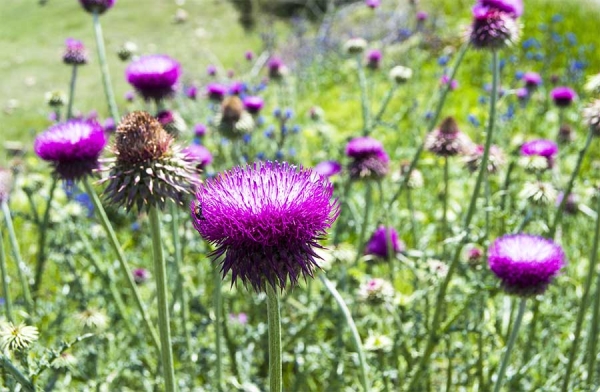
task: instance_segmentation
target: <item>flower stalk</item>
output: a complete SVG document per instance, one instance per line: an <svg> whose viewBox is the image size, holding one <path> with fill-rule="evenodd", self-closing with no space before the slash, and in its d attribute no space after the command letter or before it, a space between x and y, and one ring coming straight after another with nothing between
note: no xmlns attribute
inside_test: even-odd
<svg viewBox="0 0 600 392"><path fill-rule="evenodd" d="M506 348L501 364L494 388L494 392L499 392L501 389L506 371L510 358L511 353L522 322L523 316L525 312L526 306L526 299L527 298L523 297L520 302L516 319L508 342Z"/></svg>
<svg viewBox="0 0 600 392"><path fill-rule="evenodd" d="M282 365L281 332L279 293L269 284L266 285L267 299L268 327L269 345L269 383L271 392L282 392Z"/></svg>
<svg viewBox="0 0 600 392"><path fill-rule="evenodd" d="M46 206L39 231L37 256L36 267L34 282L32 289L33 298L36 299L40 288L46 261L46 243L47 231L49 222L51 205L53 200L56 186L58 182L57 177L53 177Z"/></svg>
<svg viewBox="0 0 600 392"><path fill-rule="evenodd" d="M77 71L78 65L73 65L72 67L72 71L69 90L69 93L66 118L68 120L72 118L73 116L73 106L75 90L77 75Z"/></svg>
<svg viewBox="0 0 600 392"><path fill-rule="evenodd" d="M14 320L12 307L11 292L9 288L8 279L8 275L6 265L4 245L2 231L0 231L0 270L2 282L3 296L4 296L6 317L10 323L14 323Z"/></svg>
<svg viewBox="0 0 600 392"><path fill-rule="evenodd" d="M102 29L99 18L99 14L96 10L93 14L93 22L95 37L102 76L103 85L111 117L116 121L120 118L118 111L114 94L112 87L110 75L106 57L106 53Z"/></svg>

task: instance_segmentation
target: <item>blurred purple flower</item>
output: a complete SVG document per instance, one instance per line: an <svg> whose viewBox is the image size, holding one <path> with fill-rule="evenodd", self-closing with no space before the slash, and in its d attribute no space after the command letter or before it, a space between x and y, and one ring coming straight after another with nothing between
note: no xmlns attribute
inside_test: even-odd
<svg viewBox="0 0 600 392"><path fill-rule="evenodd" d="M152 100L158 101L167 97L173 94L175 87L181 75L181 68L179 63L170 57L165 55L148 55L139 58L130 63L126 69L125 75L127 80L145 100Z"/></svg>

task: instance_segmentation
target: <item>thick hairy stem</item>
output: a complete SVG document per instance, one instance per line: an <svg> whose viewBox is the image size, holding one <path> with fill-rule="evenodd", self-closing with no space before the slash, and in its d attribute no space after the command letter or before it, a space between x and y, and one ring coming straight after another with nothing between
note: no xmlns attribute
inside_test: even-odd
<svg viewBox="0 0 600 392"><path fill-rule="evenodd" d="M279 301L279 293L269 284L267 284L267 302L268 324L269 346L269 383L271 392L282 392L282 365L281 334L280 306Z"/></svg>

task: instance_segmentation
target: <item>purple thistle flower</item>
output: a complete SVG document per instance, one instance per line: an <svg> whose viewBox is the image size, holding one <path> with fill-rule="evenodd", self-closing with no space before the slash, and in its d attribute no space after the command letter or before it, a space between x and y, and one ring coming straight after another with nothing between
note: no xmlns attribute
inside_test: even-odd
<svg viewBox="0 0 600 392"><path fill-rule="evenodd" d="M301 277L312 276L314 269L318 267L314 248L321 248L317 241L323 238L339 214L339 204L333 200L333 184L309 169L298 168L287 163L267 162L240 167L221 173L201 186L196 195L197 199L191 203L193 224L202 237L218 247L211 255L215 261L222 256L221 269L224 277L231 270L233 282L241 281L245 286L250 285L257 291L264 291L266 284L284 289L288 282L293 288Z"/></svg>
<svg viewBox="0 0 600 392"><path fill-rule="evenodd" d="M245 90L246 89L244 83L240 81L232 83L229 87L229 93L233 95L241 95Z"/></svg>
<svg viewBox="0 0 600 392"><path fill-rule="evenodd" d="M374 9L380 6L381 2L381 0L365 0L365 3L369 8Z"/></svg>
<svg viewBox="0 0 600 392"><path fill-rule="evenodd" d="M194 100L197 98L198 89L196 86L192 85L187 88L185 92L186 95L189 99Z"/></svg>
<svg viewBox="0 0 600 392"><path fill-rule="evenodd" d="M63 55L63 63L70 65L82 65L87 64L88 59L87 54L85 47L81 41L71 38L67 38L65 41L65 51Z"/></svg>
<svg viewBox="0 0 600 392"><path fill-rule="evenodd" d="M52 162L56 173L62 180L77 180L92 174L93 170L99 168L99 157L107 142L107 138L102 127L96 122L80 120L71 120L52 126L36 137L34 144L34 150L37 155L44 160Z"/></svg>
<svg viewBox="0 0 600 392"><path fill-rule="evenodd" d="M92 13L96 13L101 14L112 7L113 7L117 0L79 0L81 5L87 12Z"/></svg>
<svg viewBox="0 0 600 392"><path fill-rule="evenodd" d="M215 76L217 74L217 70L216 66L212 65L208 65L207 68L207 75L211 76Z"/></svg>
<svg viewBox="0 0 600 392"><path fill-rule="evenodd" d="M533 89L539 86L542 82L542 78L539 73L533 72L527 72L523 75L522 80L524 81L526 88L531 89Z"/></svg>
<svg viewBox="0 0 600 392"><path fill-rule="evenodd" d="M252 61L254 58L254 54L251 50L247 50L249 51L246 51L244 56L247 61Z"/></svg>
<svg viewBox="0 0 600 392"><path fill-rule="evenodd" d="M550 140L544 139L537 139L524 143L521 147L520 151L521 155L528 156L540 156L548 159L552 159L558 152L558 147L556 143Z"/></svg>
<svg viewBox="0 0 600 392"><path fill-rule="evenodd" d="M428 13L424 11L418 11L416 15L416 17L417 21L422 22L424 22L428 17Z"/></svg>
<svg viewBox="0 0 600 392"><path fill-rule="evenodd" d="M473 173L479 170L481 164L484 151L484 145L475 145L471 150L468 155L464 156L464 162L468 170ZM504 164L506 160L505 156L503 152L499 147L492 145L490 148L488 161L487 165L487 169L489 173L496 173L500 166Z"/></svg>
<svg viewBox="0 0 600 392"><path fill-rule="evenodd" d="M391 249L393 250L394 254L405 251L405 246L403 242L399 240L398 234L395 229L390 227L387 228L381 224L375 231L367 243L365 249L365 254L372 255L381 258L388 259L388 246L387 244L388 236L391 240Z"/></svg>
<svg viewBox="0 0 600 392"><path fill-rule="evenodd" d="M206 135L207 129L206 125L199 123L194 126L194 132L196 137L202 137Z"/></svg>
<svg viewBox="0 0 600 392"><path fill-rule="evenodd" d="M173 94L175 87L181 75L181 68L178 62L166 55L148 55L139 58L128 65L125 73L127 81L132 85L145 100L152 100L158 101L167 97Z"/></svg>
<svg viewBox="0 0 600 392"><path fill-rule="evenodd" d="M526 101L529 97L529 90L526 88L520 88L518 89L517 89L515 93L520 102L521 101Z"/></svg>
<svg viewBox="0 0 600 392"><path fill-rule="evenodd" d="M367 54L367 67L373 70L379 69L381 64L382 57L382 53L380 50L374 49L370 50Z"/></svg>
<svg viewBox="0 0 600 392"><path fill-rule="evenodd" d="M287 72L287 68L281 58L276 57L272 57L267 63L268 73L269 78L275 80L279 80L284 77Z"/></svg>
<svg viewBox="0 0 600 392"><path fill-rule="evenodd" d="M510 14L515 18L517 18L521 16L523 12L523 4L522 0L479 0L479 4L486 7Z"/></svg>
<svg viewBox="0 0 600 392"><path fill-rule="evenodd" d="M551 98L556 106L561 108L565 107L570 106L573 101L577 98L576 92L572 89L568 87L562 86L554 88L551 92Z"/></svg>
<svg viewBox="0 0 600 392"><path fill-rule="evenodd" d="M133 91L129 91L125 93L124 97L127 102L133 102L133 101L135 98L135 93Z"/></svg>
<svg viewBox="0 0 600 392"><path fill-rule="evenodd" d="M103 128L105 132L110 133L114 132L116 129L116 124L113 118L108 118L104 121L103 126Z"/></svg>
<svg viewBox="0 0 600 392"><path fill-rule="evenodd" d="M343 166L339 162L335 161L323 161L316 165L313 169L316 173L328 178L341 172Z"/></svg>
<svg viewBox="0 0 600 392"><path fill-rule="evenodd" d="M143 268L138 268L134 270L133 269L132 275L133 273L133 278L136 284L140 285L145 283L150 277L150 273L147 269Z"/></svg>
<svg viewBox="0 0 600 392"><path fill-rule="evenodd" d="M257 96L248 96L243 99L243 103L245 108L249 113L254 114L258 114L262 109L264 105L264 101L261 97Z"/></svg>
<svg viewBox="0 0 600 392"><path fill-rule="evenodd" d="M182 150L186 157L197 165L197 169L202 169L206 166L212 163L213 159L212 155L208 149L202 145L196 144L192 144Z"/></svg>
<svg viewBox="0 0 600 392"><path fill-rule="evenodd" d="M488 263L491 270L502 282L503 288L509 293L521 296L529 296L543 293L549 284L565 264L565 256L561 247L550 239L527 234L515 234L513 235L506 235L496 239L489 249L488 258Z"/></svg>
<svg viewBox="0 0 600 392"><path fill-rule="evenodd" d="M490 49L494 50L503 48L510 45L517 40L519 33L519 26L511 14L504 12L494 8L487 7L477 4L473 9L473 20L470 31L470 42L475 48L482 49Z"/></svg>
<svg viewBox="0 0 600 392"><path fill-rule="evenodd" d="M360 179L376 179L384 177L387 173L389 168L389 157L385 151L381 142L370 137L357 137L348 142L345 152L348 157L353 158L348 169L350 177L355 180Z"/></svg>
<svg viewBox="0 0 600 392"><path fill-rule="evenodd" d="M443 75L440 80L440 83L443 85L448 85L446 84L450 83L450 90L456 90L458 87L458 81L454 79L450 81L450 79L448 75Z"/></svg>
<svg viewBox="0 0 600 392"><path fill-rule="evenodd" d="M218 101L218 102L222 101L225 96L227 93L227 87L221 84L217 83L209 83L206 88L206 92L209 99L214 101Z"/></svg>

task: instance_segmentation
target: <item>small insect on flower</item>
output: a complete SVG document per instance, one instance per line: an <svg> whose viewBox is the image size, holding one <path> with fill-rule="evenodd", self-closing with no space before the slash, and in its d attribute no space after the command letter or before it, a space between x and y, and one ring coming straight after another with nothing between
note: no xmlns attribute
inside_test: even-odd
<svg viewBox="0 0 600 392"><path fill-rule="evenodd" d="M194 213L195 217L199 220L206 220L202 213L202 204L199 202L195 202L194 205Z"/></svg>

